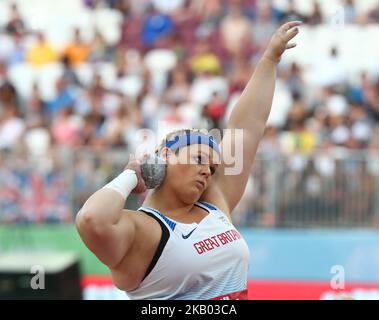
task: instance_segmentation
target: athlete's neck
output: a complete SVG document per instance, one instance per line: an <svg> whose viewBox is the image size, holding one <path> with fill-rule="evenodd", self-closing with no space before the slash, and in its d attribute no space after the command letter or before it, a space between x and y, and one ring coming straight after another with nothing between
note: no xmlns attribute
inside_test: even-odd
<svg viewBox="0 0 379 320"><path fill-rule="evenodd" d="M159 211L169 217L174 218L190 212L195 204L186 204L179 199L172 191L167 188L162 187L154 190L152 192L145 200L143 204L145 206L153 208Z"/></svg>

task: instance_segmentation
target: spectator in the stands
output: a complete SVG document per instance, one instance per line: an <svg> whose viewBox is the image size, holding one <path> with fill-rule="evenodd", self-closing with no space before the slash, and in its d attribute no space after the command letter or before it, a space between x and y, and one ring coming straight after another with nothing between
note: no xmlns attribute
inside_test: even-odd
<svg viewBox="0 0 379 320"><path fill-rule="evenodd" d="M18 35L19 36L23 35L26 31L26 27L24 22L19 12L18 7L16 3L12 3L10 6L10 17L8 21L5 26L5 29L7 33L14 36Z"/></svg>
<svg viewBox="0 0 379 320"><path fill-rule="evenodd" d="M75 28L74 31L73 39L65 46L63 52L63 57L67 57L69 65L76 65L78 64L86 61L88 57L90 52L90 48L88 44L87 43L83 41L80 30L79 28Z"/></svg>
<svg viewBox="0 0 379 320"><path fill-rule="evenodd" d="M27 61L32 65L37 67L45 65L51 63L56 62L58 58L58 54L56 50L52 46L45 38L44 34L42 32L38 32L36 36L36 43L28 50L27 55Z"/></svg>
<svg viewBox="0 0 379 320"><path fill-rule="evenodd" d="M378 23L379 21L379 2L378 2L368 11L366 21L368 23Z"/></svg>
<svg viewBox="0 0 379 320"><path fill-rule="evenodd" d="M74 91L70 87L67 79L62 77L57 80L56 85L56 94L54 98L46 103L48 119L52 120L56 116L61 109L67 108L72 106L75 102L75 96Z"/></svg>
<svg viewBox="0 0 379 320"><path fill-rule="evenodd" d="M23 62L25 61L26 49L23 36L19 34L15 34L12 38L12 47L10 55L8 57L7 61L7 65L10 67Z"/></svg>
<svg viewBox="0 0 379 320"><path fill-rule="evenodd" d="M288 2L288 6L287 10L283 13L282 18L282 23L288 21L306 21L306 16L300 13L296 7L296 2L293 0L287 0Z"/></svg>
<svg viewBox="0 0 379 320"><path fill-rule="evenodd" d="M344 0L343 3L343 8L345 16L344 17L344 22L347 24L351 24L355 22L356 20L356 14L357 16L354 0Z"/></svg>
<svg viewBox="0 0 379 320"><path fill-rule="evenodd" d="M94 63L102 62L111 60L112 54L112 49L106 42L101 32L97 29L94 32L93 38L90 42L88 50L88 58L89 62Z"/></svg>
<svg viewBox="0 0 379 320"><path fill-rule="evenodd" d="M247 47L250 46L251 38L252 23L245 17L243 15L239 6L235 4L236 5L230 5L228 14L222 19L220 26L220 30L222 37L223 44L230 54L235 54L243 50Z"/></svg>
<svg viewBox="0 0 379 320"><path fill-rule="evenodd" d="M56 145L61 145L74 146L78 144L80 128L82 124L80 120L72 111L72 106L66 106L59 109L52 122L51 129L53 141Z"/></svg>
<svg viewBox="0 0 379 320"><path fill-rule="evenodd" d="M0 115L0 150L15 148L20 142L25 129L25 125L24 121L20 116L19 110L15 104L11 103L7 104L1 106L2 111Z"/></svg>
<svg viewBox="0 0 379 320"><path fill-rule="evenodd" d="M204 107L203 111L203 115L208 118L211 122L211 123L210 127L222 130L221 122L223 117L224 116L226 107L225 102L221 95L216 92L214 92L213 96L209 103Z"/></svg>
<svg viewBox="0 0 379 320"><path fill-rule="evenodd" d="M24 113L25 117L25 124L28 129L42 126L46 125L46 116L44 110L44 102L40 94L40 90L38 84L35 82L32 87L31 93L26 102L26 105Z"/></svg>
<svg viewBox="0 0 379 320"><path fill-rule="evenodd" d="M204 73L215 74L219 74L222 69L221 62L217 56L211 50L210 44L205 40L199 41L195 48L195 52L191 60L191 70L196 74Z"/></svg>
<svg viewBox="0 0 379 320"><path fill-rule="evenodd" d="M264 2L258 7L257 12L257 17L253 23L252 30L252 40L255 47L259 48L260 52L266 47L273 33L277 28L277 24L273 17L273 12L272 8L269 3Z"/></svg>
<svg viewBox="0 0 379 320"><path fill-rule="evenodd" d="M168 87L166 91L166 100L173 103L183 103L189 100L189 91L190 89L189 76L185 69L181 68L172 69L169 79Z"/></svg>
<svg viewBox="0 0 379 320"><path fill-rule="evenodd" d="M379 79L377 82L368 87L366 92L365 93L365 99L367 104L367 108L370 115L376 122L379 122Z"/></svg>
<svg viewBox="0 0 379 320"><path fill-rule="evenodd" d="M306 87L303 77L303 71L301 67L298 63L294 62L293 62L288 70L288 74L286 78L289 90L290 90L292 95L302 97L304 92L304 88Z"/></svg>
<svg viewBox="0 0 379 320"><path fill-rule="evenodd" d="M2 106L13 105L18 105L19 101L17 90L8 77L7 70L7 68L5 64L0 62L0 109Z"/></svg>
<svg viewBox="0 0 379 320"><path fill-rule="evenodd" d="M229 112L234 99L241 94L244 88L244 84L248 81L252 74L254 69L252 65L246 60L246 58L241 55L234 56L234 58L226 72L228 79L229 92L230 96L229 101L229 105L227 109L226 115L229 116Z"/></svg>
<svg viewBox="0 0 379 320"><path fill-rule="evenodd" d="M151 5L144 19L141 32L142 42L145 48L151 48L155 45L158 40L171 34L174 32L174 25L169 15L159 12Z"/></svg>
<svg viewBox="0 0 379 320"><path fill-rule="evenodd" d="M306 20L306 22L310 25L318 25L322 23L323 21L323 16L320 4L318 1L313 1L313 5L311 14L310 15Z"/></svg>

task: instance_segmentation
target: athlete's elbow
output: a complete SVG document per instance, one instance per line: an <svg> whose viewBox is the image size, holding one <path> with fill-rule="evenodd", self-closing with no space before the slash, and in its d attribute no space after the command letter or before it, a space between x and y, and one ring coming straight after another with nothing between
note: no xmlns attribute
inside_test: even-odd
<svg viewBox="0 0 379 320"><path fill-rule="evenodd" d="M82 234L89 234L96 235L100 236L101 235L104 224L102 224L96 216L96 215L89 211L84 209L80 210L76 217L76 227L79 233Z"/></svg>
<svg viewBox="0 0 379 320"><path fill-rule="evenodd" d="M81 228L84 226L89 224L93 222L93 216L89 211L81 209L78 213L77 212L75 223L76 221L76 226L77 228Z"/></svg>

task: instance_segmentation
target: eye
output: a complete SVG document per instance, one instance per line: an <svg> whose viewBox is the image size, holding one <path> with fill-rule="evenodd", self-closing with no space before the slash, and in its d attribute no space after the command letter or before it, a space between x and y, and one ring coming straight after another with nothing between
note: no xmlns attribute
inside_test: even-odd
<svg viewBox="0 0 379 320"><path fill-rule="evenodd" d="M198 156L195 156L196 162L197 164L201 164L204 162L202 161L203 159L201 155L197 155Z"/></svg>

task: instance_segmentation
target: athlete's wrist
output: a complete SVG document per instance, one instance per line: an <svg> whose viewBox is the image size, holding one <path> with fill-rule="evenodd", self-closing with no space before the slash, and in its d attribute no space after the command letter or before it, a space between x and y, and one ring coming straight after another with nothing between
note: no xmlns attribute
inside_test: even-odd
<svg viewBox="0 0 379 320"><path fill-rule="evenodd" d="M106 188L111 189L117 192L122 196L125 201L135 187L136 188L138 181L137 175L135 171L131 169L126 169L120 174L102 188Z"/></svg>

